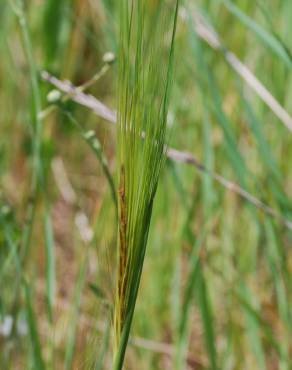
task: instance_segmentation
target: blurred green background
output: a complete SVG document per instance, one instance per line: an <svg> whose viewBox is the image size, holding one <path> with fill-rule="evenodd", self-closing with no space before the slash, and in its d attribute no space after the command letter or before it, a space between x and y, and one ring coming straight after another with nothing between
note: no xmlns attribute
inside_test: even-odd
<svg viewBox="0 0 292 370"><path fill-rule="evenodd" d="M204 166L168 160L163 171L155 203L146 259L125 368L131 370L202 369L292 370L292 253L291 249L292 209L291 205L292 165L292 148L291 144L292 116L292 0L197 0L181 1L176 42L175 78L169 117L169 146L190 153ZM45 0L18 1L0 0L0 367L4 370L111 369L110 307L113 301L116 261L116 218L109 179L115 181L115 127L73 100L72 94L59 99L50 92L54 87L40 76L46 70L61 80L69 80L114 110L116 106L117 62L107 63L104 57L107 52L116 54L118 45L117 0ZM88 134L93 129L100 145L95 151Z"/></svg>

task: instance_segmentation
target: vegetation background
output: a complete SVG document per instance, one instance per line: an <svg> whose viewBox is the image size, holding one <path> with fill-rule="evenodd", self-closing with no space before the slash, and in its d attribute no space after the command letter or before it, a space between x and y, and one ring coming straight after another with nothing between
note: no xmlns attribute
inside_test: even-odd
<svg viewBox="0 0 292 370"><path fill-rule="evenodd" d="M291 222L292 148L291 143L292 115L292 2L288 0L253 1L247 0L184 0L180 5L176 45L175 78L168 122L170 146L185 153L170 152L162 174L155 202L147 252L126 361L126 369L223 369L292 370L292 280ZM46 0L16 1L0 0L0 350L0 369L53 369L111 369L110 307L113 301L116 267L116 218L112 192L116 177L116 137L112 112L100 107L97 113L83 106L91 100L87 95L81 105L74 101L85 90L115 111L116 105L117 67L110 53L117 54L117 0ZM67 80L82 88L73 93L64 82L52 92L59 80ZM46 71L60 79L54 80L42 72Z"/></svg>

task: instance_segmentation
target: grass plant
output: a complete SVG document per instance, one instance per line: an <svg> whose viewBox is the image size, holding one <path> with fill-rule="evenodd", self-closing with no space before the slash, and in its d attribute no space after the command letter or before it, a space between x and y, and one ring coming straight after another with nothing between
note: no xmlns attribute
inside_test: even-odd
<svg viewBox="0 0 292 370"><path fill-rule="evenodd" d="M178 9L178 2L172 6L165 1L161 0L150 2L141 0L139 1L121 1L120 8L120 24L118 100L118 122L117 126L119 169L119 226L117 283L114 308L114 338L115 342L114 367L117 370L122 368L136 302L143 267L154 200L157 188L160 173L165 159L167 116L172 75L174 43Z"/></svg>

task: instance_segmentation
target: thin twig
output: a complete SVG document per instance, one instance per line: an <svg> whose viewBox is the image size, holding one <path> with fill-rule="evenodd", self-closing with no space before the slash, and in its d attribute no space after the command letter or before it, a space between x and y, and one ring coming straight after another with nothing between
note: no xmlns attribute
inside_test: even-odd
<svg viewBox="0 0 292 370"><path fill-rule="evenodd" d="M44 70L41 74L42 79L48 82L64 93L70 95L72 100L77 103L88 108L100 117L115 124L116 120L116 113L112 111L106 106L99 101L93 96L89 94L86 94L73 85L70 81L61 81Z"/></svg>
<svg viewBox="0 0 292 370"><path fill-rule="evenodd" d="M201 172L206 173L210 176L217 182L230 191L235 193L248 202L268 215L276 219L289 229L292 230L292 222L284 217L274 209L235 183L226 179L221 175L211 171L204 166L197 158L190 153L176 150L177 149L167 148L167 157L175 162L188 164L193 166ZM78 91L78 90L70 81L61 81L55 77L44 71L41 75L42 79L48 82L60 90L66 93L70 93L72 96L72 100L83 106L87 107L97 115L112 123L116 123L116 112L113 111L94 97Z"/></svg>
<svg viewBox="0 0 292 370"><path fill-rule="evenodd" d="M292 230L292 222L280 215L277 211L266 204L259 199L242 188L237 184L231 181L226 179L221 175L211 171L208 169L201 163L190 153L185 152L181 152L177 150L169 148L168 151L168 157L174 161L193 165L202 172L206 173L228 190L235 193L256 207L272 217L277 219L287 227Z"/></svg>
<svg viewBox="0 0 292 370"><path fill-rule="evenodd" d="M79 86L74 89L73 95L75 95L77 91L80 93L84 92L87 89L93 85L101 78L105 75L110 68L110 63L105 62L105 63L102 67L91 79L87 81L83 84ZM39 116L40 120L45 118L51 113L57 109L59 107L56 105L50 105L49 107L44 110L40 112ZM70 93L66 93L61 99L62 103L64 103L72 99L72 90Z"/></svg>
<svg viewBox="0 0 292 370"><path fill-rule="evenodd" d="M276 99L251 71L244 63L242 63L236 55L225 47L221 41L218 34L209 26L203 17L199 13L195 12L193 15L196 31L199 37L205 41L211 48L222 52L226 60L233 70L238 73L238 74L262 100L274 113L287 128L292 133L292 118L289 114Z"/></svg>

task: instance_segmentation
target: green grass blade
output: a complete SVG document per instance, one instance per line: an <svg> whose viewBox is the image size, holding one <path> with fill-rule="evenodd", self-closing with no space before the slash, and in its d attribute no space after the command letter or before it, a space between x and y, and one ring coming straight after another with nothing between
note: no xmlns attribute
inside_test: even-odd
<svg viewBox="0 0 292 370"><path fill-rule="evenodd" d="M189 323L191 312L191 307L194 296L196 291L198 279L200 272L200 251L203 245L205 239L205 235L203 234L195 241L190 258L190 270L184 295L181 315L179 327L178 336L176 347L175 368L177 370L184 369L185 365L186 357L189 341Z"/></svg>
<svg viewBox="0 0 292 370"><path fill-rule="evenodd" d="M21 262L19 257L19 253L16 236L15 235L15 229L14 220L10 220L9 208L4 204L3 206L0 202L0 224L1 228L0 236L3 232L3 236L6 242L9 249L9 252L0 268L0 282L2 282L5 275L7 271L11 268L11 265L14 261L14 266L13 266L16 270L19 277L21 276L22 270Z"/></svg>
<svg viewBox="0 0 292 370"><path fill-rule="evenodd" d="M34 56L30 32L25 14L23 0L15 0L17 1L10 0L10 4L16 15L21 29L24 49L29 68L29 72L32 94L32 103L33 107L32 114L32 123L30 128L32 132L31 136L33 149L33 163L31 185L31 197L34 199L29 204L27 208L27 224L23 231L22 252L22 258L24 259L27 257L29 250L34 222L36 207L36 196L37 196L40 184L44 181L42 169L42 157L41 153L42 145L42 122L40 118L41 106L41 93L38 78L38 74Z"/></svg>
<svg viewBox="0 0 292 370"><path fill-rule="evenodd" d="M273 155L272 149L269 145L264 135L263 131L262 124L257 118L254 112L250 103L242 96L242 104L244 109L246 113L248 124L252 133L256 140L258 148L259 153L265 166L269 169L271 174L278 182L282 181L281 174L279 168Z"/></svg>
<svg viewBox="0 0 292 370"><path fill-rule="evenodd" d="M273 151L271 147L268 143L265 137L263 132L262 123L258 119L255 114L250 103L242 96L242 102L244 110L246 114L247 121L250 128L251 132L254 137L256 141L259 156L262 161L268 172L267 176L268 186L266 190L267 192L271 192L274 196L279 205L283 217L289 218L289 214L292 208L291 202L286 193L284 187L284 180L281 171L277 162L273 154Z"/></svg>
<svg viewBox="0 0 292 370"><path fill-rule="evenodd" d="M259 369L266 370L267 368L264 349L261 337L261 327L259 322L249 309L245 309L244 312L247 330L247 336L249 340L251 349L254 353ZM240 286L241 293L245 300L248 302L252 301L253 299L251 291L243 283L241 287Z"/></svg>
<svg viewBox="0 0 292 370"><path fill-rule="evenodd" d="M290 341L292 333L292 319L290 307L291 300L288 294L289 290L286 289L284 277L284 271L287 271L287 267L282 265L286 264L286 260L282 258L280 251L281 246L280 246L271 221L267 218L265 225L266 232L267 238L267 245L268 249L266 257L270 268L273 282L275 288L278 312L279 312L279 316L285 328L285 333L280 343L281 353L282 358L281 360L283 368L289 368L289 351ZM288 284L292 281L290 277Z"/></svg>
<svg viewBox="0 0 292 370"><path fill-rule="evenodd" d="M201 90L201 93L204 97L206 93L206 85L211 96L210 104L210 108L215 116L224 134L224 141L227 155L232 166L242 186L245 186L247 171L246 166L243 158L238 148L235 133L231 122L224 112L222 106L222 101L218 87L215 78L204 57L203 47L194 27L193 21L189 20L189 39L191 50L201 72L201 76L206 80L200 82L199 86Z"/></svg>
<svg viewBox="0 0 292 370"><path fill-rule="evenodd" d="M202 266L200 265L198 277L198 283L197 289L198 299L198 303L200 310L204 329L204 333L206 344L210 365L210 369L214 370L218 369L217 362L217 356L215 336L214 329L214 323L211 305L211 302L209 298L208 293L206 282L202 268Z"/></svg>
<svg viewBox="0 0 292 370"><path fill-rule="evenodd" d="M25 296L26 308L27 320L29 329L30 341L32 347L34 366L34 370L45 370L46 368L45 363L43 359L40 340L38 331L36 317L33 308L32 297L30 289L28 283L24 282Z"/></svg>
<svg viewBox="0 0 292 370"><path fill-rule="evenodd" d="M233 1L227 0L221 0L231 13L235 16L249 29L256 34L259 39L271 50L272 50L277 57L289 68L292 68L292 60L291 56L281 42L272 34L271 34L263 28L251 18L243 12L240 9Z"/></svg>
<svg viewBox="0 0 292 370"><path fill-rule="evenodd" d="M262 331L265 336L266 339L274 350L276 351L278 355L281 355L281 347L275 337L271 327L262 317L260 312L252 306L252 304L246 298L242 293L243 292L239 291L235 293L235 295L243 311L244 311L256 322L259 327L261 327Z"/></svg>
<svg viewBox="0 0 292 370"><path fill-rule="evenodd" d="M44 222L45 232L45 239L46 261L46 289L48 308L48 312L51 323L53 319L53 310L55 298L55 289L56 281L55 264L54 241L54 235L53 230L50 213L48 207L45 212Z"/></svg>
<svg viewBox="0 0 292 370"><path fill-rule="evenodd" d="M48 0L45 4L44 18L43 23L43 33L44 41L43 43L45 51L46 57L46 63L49 67L54 63L58 54L61 29L62 27L62 20L64 16L64 6L67 1L65 0Z"/></svg>
<svg viewBox="0 0 292 370"><path fill-rule="evenodd" d="M204 156L204 165L209 171L213 172L214 166L214 151L212 145L212 129L211 124L209 119L209 115L207 107L205 107L204 112L203 130ZM211 216L213 211L214 197L213 180L209 174L205 173L202 180L202 200L204 209L205 219L209 219ZM203 96L201 99L203 103Z"/></svg>

